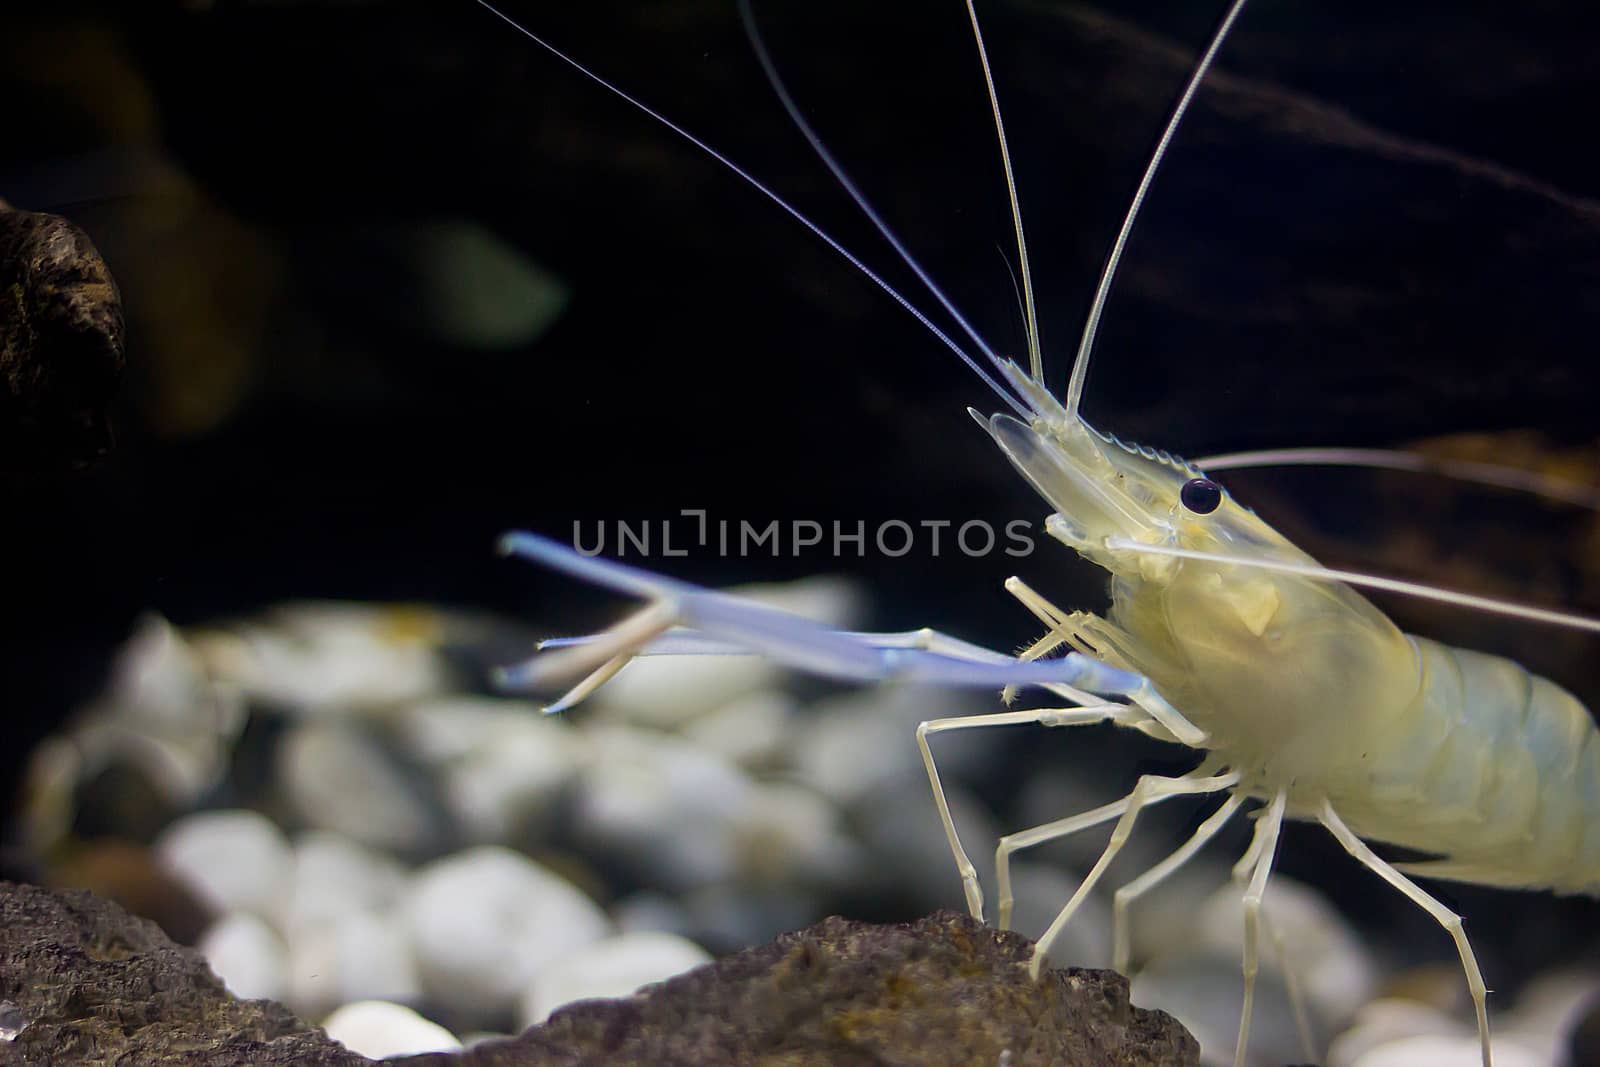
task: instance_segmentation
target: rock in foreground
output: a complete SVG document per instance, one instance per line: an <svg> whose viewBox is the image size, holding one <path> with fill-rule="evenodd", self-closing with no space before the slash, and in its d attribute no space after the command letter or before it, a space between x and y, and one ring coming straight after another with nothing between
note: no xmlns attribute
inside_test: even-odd
<svg viewBox="0 0 1600 1067"><path fill-rule="evenodd" d="M1059 970L1036 982L1027 977L1030 942L943 911L911 925L879 926L834 918L698 969L623 1000L580 1002L514 1039L455 1053L425 1054L387 1062L414 1067L875 1067L984 1064L1016 1067L1195 1067L1200 1055L1195 1041L1170 1015L1130 1006L1126 980L1111 971ZM124 1064L353 1067L373 1062L342 1048L271 1001L240 1001L229 994L195 951L173 945L157 927L91 895L0 883L0 1066Z"/></svg>
<svg viewBox="0 0 1600 1067"><path fill-rule="evenodd" d="M1180 1024L1165 1013L1130 1006L1126 979L1111 971L1057 970L1035 983L1026 972L1032 943L1015 934L1001 933L948 911L908 925L881 926L833 918L673 979L631 999L576 1004L514 1039L452 1055L419 1056L402 1061L409 1067L733 1067L935 1067L978 1064L1011 1067L1173 1067L1199 1064L1199 1046Z"/></svg>
<svg viewBox="0 0 1600 1067"><path fill-rule="evenodd" d="M85 891L54 892L30 886L0 883L0 1001L9 1002L9 1022L0 1033L16 1035L0 1046L0 1065L23 1067L96 1067L115 1064L259 1067L308 1064L343 1067L369 1063L298 1020L287 1009L269 1000L241 1001L229 994L196 951L177 946L152 922L130 916L120 908Z"/></svg>

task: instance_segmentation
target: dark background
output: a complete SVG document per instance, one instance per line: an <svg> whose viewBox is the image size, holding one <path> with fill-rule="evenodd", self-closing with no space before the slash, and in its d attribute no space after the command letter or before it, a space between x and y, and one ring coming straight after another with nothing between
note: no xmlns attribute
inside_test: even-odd
<svg viewBox="0 0 1600 1067"><path fill-rule="evenodd" d="M647 520L702 506L731 521L1038 520L1044 510L963 412L997 402L902 311L770 203L676 137L520 37L473 2L279 2L58 7L4 17L0 197L74 218L100 244L128 302L130 363L113 458L90 472L9 473L3 484L0 661L12 763L97 680L136 611L153 608L184 624L299 597L446 601L583 628L615 611L603 597L493 556L494 536L516 526L569 537L573 521ZM1103 325L1084 413L1104 430L1193 456L1230 448L1301 444L1395 445L1434 435L1532 430L1591 478L1600 268L1600 162L1589 133L1600 92L1600 15L1585 3L1261 3L1247 11L1155 186ZM962 4L757 2L766 36L799 101L873 201L999 350L1022 352L1002 176ZM1165 115L1221 8L1152 0L1096 6L1003 0L982 5L1027 218L1051 382L1060 389L1101 261ZM1337 564L1374 567L1591 611L1592 518L1416 479L1294 472L1228 477L1234 491ZM759 175L928 307L816 161L768 91L730 2L509 4L508 11ZM1014 571L1063 603L1094 605L1100 577L1045 545L1032 559L794 557L657 561L677 575L717 584L838 569L871 583L884 629L930 624L1004 648L1031 638L1031 622L998 587ZM475 224L560 278L571 300L549 330L508 347L442 339L425 312L434 276L418 266L417 227L446 220ZM1588 904L1463 889L1470 923L1521 931L1480 950L1504 975L1590 943ZM1594 704L1593 643L1396 603L1401 622L1452 641L1521 654ZM1332 884L1342 903L1415 934L1429 956L1443 944L1403 904ZM1301 876L1357 874L1317 834L1288 836L1283 867ZM1073 742L1050 738L1016 758L1072 760Z"/></svg>

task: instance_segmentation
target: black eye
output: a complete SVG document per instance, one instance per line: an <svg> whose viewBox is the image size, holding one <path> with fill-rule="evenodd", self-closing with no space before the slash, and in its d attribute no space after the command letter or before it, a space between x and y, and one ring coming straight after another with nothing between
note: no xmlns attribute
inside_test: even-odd
<svg viewBox="0 0 1600 1067"><path fill-rule="evenodd" d="M1214 512L1220 505L1222 498L1222 489L1218 484L1206 478L1194 478L1185 483L1180 492L1180 499L1183 506L1191 512L1202 515Z"/></svg>

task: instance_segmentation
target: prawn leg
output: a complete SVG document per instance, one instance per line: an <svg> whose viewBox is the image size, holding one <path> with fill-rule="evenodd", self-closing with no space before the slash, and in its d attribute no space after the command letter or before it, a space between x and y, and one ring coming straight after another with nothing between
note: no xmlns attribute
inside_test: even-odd
<svg viewBox="0 0 1600 1067"><path fill-rule="evenodd" d="M1070 645L1086 664L1098 670L1086 666L1081 686L1104 696L1124 696L1138 705L1175 740L1191 747L1203 747L1208 736L1158 694L1148 680L1138 673L1102 663L1102 656L1085 644L1082 633L1100 636L1102 643L1114 647L1118 643L1115 628L1095 615L1082 612L1065 613L1014 575L1003 586L1050 630L1049 634L1024 652L1020 658L1030 661L1063 644Z"/></svg>
<svg viewBox="0 0 1600 1067"><path fill-rule="evenodd" d="M1427 912L1449 933L1456 947L1465 972L1474 1006L1481 1048L1482 1067L1493 1067L1486 1001L1487 991L1477 961L1465 934L1462 918L1374 853L1340 818L1329 801L1325 799L1317 818L1352 856Z"/></svg>
<svg viewBox="0 0 1600 1067"><path fill-rule="evenodd" d="M1256 978L1259 968L1258 942L1262 903L1273 863L1284 814L1286 794L1280 789L1257 822L1250 852L1255 854L1254 868L1243 898L1244 924L1243 951L1243 1000L1233 1067L1244 1067L1252 1012Z"/></svg>
<svg viewBox="0 0 1600 1067"><path fill-rule="evenodd" d="M1131 956L1129 909L1137 899L1173 874L1211 840L1241 807L1246 797L1236 793L1229 796L1220 808L1201 823L1190 838L1171 854L1134 880L1117 889L1113 899L1113 969L1128 974Z"/></svg>
<svg viewBox="0 0 1600 1067"><path fill-rule="evenodd" d="M956 717L924 721L917 726L916 737L942 824L962 881L967 906L972 917L980 922L984 920L983 895L976 870L959 839L928 739L932 734L953 730L1035 723L1047 726L1086 725L1107 722L1125 724L1145 717L1140 709L1122 704L1103 704L1077 708L1041 709ZM1000 929L1006 929L1009 919L1011 899L1008 871L1001 876ZM1098 821L1116 816L1114 812Z"/></svg>
<svg viewBox="0 0 1600 1067"><path fill-rule="evenodd" d="M1194 795L1218 792L1237 785L1241 777L1237 771L1206 777L1188 776L1173 778L1149 775L1141 776L1132 792L1125 799L1126 805L1106 847L1077 890L1037 942L1030 963L1030 975L1037 979L1053 943L1103 875L1125 843L1141 810L1147 805L1178 795Z"/></svg>

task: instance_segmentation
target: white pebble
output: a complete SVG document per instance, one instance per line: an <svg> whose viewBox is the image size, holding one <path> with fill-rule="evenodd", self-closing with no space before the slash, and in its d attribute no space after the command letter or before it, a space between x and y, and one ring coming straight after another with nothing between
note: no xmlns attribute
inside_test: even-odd
<svg viewBox="0 0 1600 1067"><path fill-rule="evenodd" d="M745 769L763 768L781 761L786 752L786 744L797 706L794 698L779 690L760 690L735 699L689 722L683 729L685 738Z"/></svg>
<svg viewBox="0 0 1600 1067"><path fill-rule="evenodd" d="M397 902L406 884L406 873L400 864L386 855L339 834L326 831L309 831L295 839L293 881L284 926L290 933L299 927L329 921L348 914L388 909Z"/></svg>
<svg viewBox="0 0 1600 1067"><path fill-rule="evenodd" d="M770 884L795 881L808 885L829 885L843 883L867 860L864 851L842 828L839 811L829 800L805 786L784 782L756 782L746 805L738 812L734 830L739 881Z"/></svg>
<svg viewBox="0 0 1600 1067"><path fill-rule="evenodd" d="M911 685L857 690L821 701L791 720L793 759L797 778L846 807L887 783L900 782L924 773L914 735L919 721L978 712L982 708L949 691ZM961 778L992 746L995 737L980 737L986 731L963 731L954 737L934 742L945 781Z"/></svg>
<svg viewBox="0 0 1600 1067"><path fill-rule="evenodd" d="M281 999L302 1017L315 1017L344 1002L372 999L416 1004L422 1000L421 983L412 953L405 921L395 913L350 912L295 928L289 935L288 990Z"/></svg>
<svg viewBox="0 0 1600 1067"><path fill-rule="evenodd" d="M192 636L193 645L212 676L244 693L251 700L298 714L338 713L352 709L379 709L422 698L443 688L446 674L437 652L449 620L439 612L412 606L307 602L281 605L260 618L230 630L199 631Z"/></svg>
<svg viewBox="0 0 1600 1067"><path fill-rule="evenodd" d="M1183 955L1164 956L1133 978L1132 999L1135 1004L1162 1008L1180 1021L1200 1043L1202 1067L1227 1067L1232 1064L1243 997L1242 966L1238 956L1201 951ZM1299 1038L1286 988L1279 976L1264 969L1257 976L1247 1063L1250 1067L1280 1067L1283 1063L1306 1063L1306 1053ZM1327 1039L1323 1033L1313 1032L1315 1047L1322 1047Z"/></svg>
<svg viewBox="0 0 1600 1067"><path fill-rule="evenodd" d="M202 936L197 947L215 974L222 979L230 992L240 999L283 999L287 986L287 951L282 939L262 918L250 913L237 912L225 916L213 923Z"/></svg>
<svg viewBox="0 0 1600 1067"><path fill-rule="evenodd" d="M712 961L711 955L688 939L668 933L634 933L625 934L586 946L549 965L535 977L521 1003L521 1025L525 1027L543 1023L556 1008L581 1000L627 997L644 985L664 980Z"/></svg>
<svg viewBox="0 0 1600 1067"><path fill-rule="evenodd" d="M480 846L432 863L417 872L406 906L406 917L425 992L447 1006L491 1025L500 1014L509 1011L538 970L573 950L607 936L612 928L603 911L571 883L514 851L492 846Z"/></svg>
<svg viewBox="0 0 1600 1067"><path fill-rule="evenodd" d="M1470 1032L1453 1018L1434 1007L1410 999L1385 997L1361 1006L1352 1024L1332 1041L1327 1054L1328 1067L1352 1067L1371 1051L1413 1037L1424 1035L1434 1036L1467 1037Z"/></svg>
<svg viewBox="0 0 1600 1067"><path fill-rule="evenodd" d="M280 744L277 755L277 770L281 786L298 815L310 825L339 833L373 847L388 851L417 852L439 841L442 831L439 814L424 800L420 787L373 741L351 724L332 722L308 722L296 726Z"/></svg>
<svg viewBox="0 0 1600 1067"><path fill-rule="evenodd" d="M1343 917L1319 892L1304 884L1281 875L1272 877L1261 906L1265 920L1285 947L1287 961L1280 961L1275 950L1261 952L1262 968L1281 971L1285 964L1292 968L1319 1020L1332 1026L1340 1025L1373 997L1378 983L1378 968L1361 939ZM1242 889L1226 883L1210 895L1195 918L1193 935L1199 944L1221 955L1243 952L1243 916Z"/></svg>
<svg viewBox="0 0 1600 1067"><path fill-rule="evenodd" d="M1482 1049L1477 1037L1430 1034L1401 1038L1369 1050L1352 1063L1352 1067L1482 1067ZM1492 1046L1495 1067L1551 1067L1551 1061L1535 1054L1516 1043L1497 1038Z"/></svg>
<svg viewBox="0 0 1600 1067"><path fill-rule="evenodd" d="M630 868L640 880L654 887L682 889L735 878L741 864L738 827L757 790L752 780L738 768L674 735L651 730L615 725L592 728L593 760L578 782L572 809L574 837L597 852Z"/></svg>
<svg viewBox="0 0 1600 1067"><path fill-rule="evenodd" d="M431 1052L459 1051L463 1046L460 1041L446 1029L426 1019L408 1007L379 1000L368 1000L346 1004L331 1013L322 1023L327 1035L353 1052L374 1059Z"/></svg>
<svg viewBox="0 0 1600 1067"><path fill-rule="evenodd" d="M219 810L192 814L174 822L157 838L153 849L165 866L185 881L216 912L247 911L273 918L278 916L292 876L293 858L288 841L273 823L256 812L241 810Z"/></svg>
<svg viewBox="0 0 1600 1067"><path fill-rule="evenodd" d="M437 775L441 796L466 840L472 843L505 843L547 821L556 798L583 765L586 745L576 729L562 718L543 716L532 702L460 697L421 704L398 715L395 724L405 745Z"/></svg>

